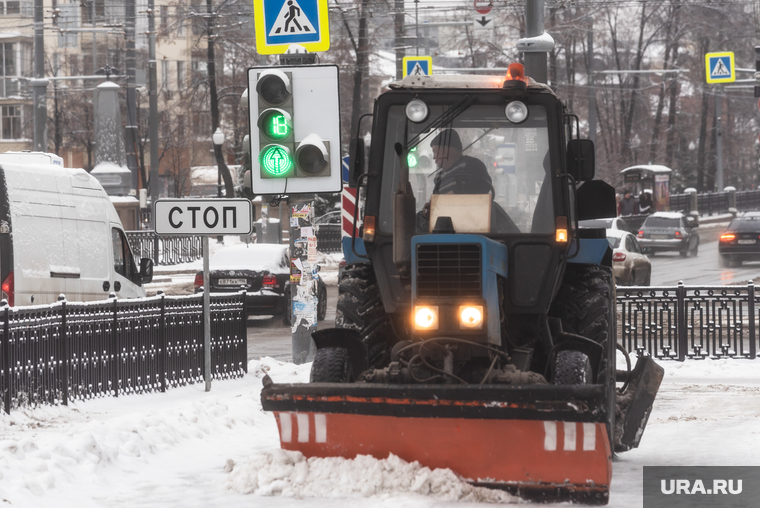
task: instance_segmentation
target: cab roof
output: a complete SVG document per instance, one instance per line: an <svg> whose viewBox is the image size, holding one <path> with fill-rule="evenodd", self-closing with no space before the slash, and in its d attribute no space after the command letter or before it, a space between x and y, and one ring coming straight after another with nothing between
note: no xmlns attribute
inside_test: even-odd
<svg viewBox="0 0 760 508"><path fill-rule="evenodd" d="M389 84L389 88L394 89L428 90L439 89L502 89L504 76L482 75L454 74L444 74L442 75L423 76L411 75L407 76L401 80L396 80ZM551 88L545 84L537 82L532 78L528 77L529 82L528 87L529 90L546 92L556 96Z"/></svg>

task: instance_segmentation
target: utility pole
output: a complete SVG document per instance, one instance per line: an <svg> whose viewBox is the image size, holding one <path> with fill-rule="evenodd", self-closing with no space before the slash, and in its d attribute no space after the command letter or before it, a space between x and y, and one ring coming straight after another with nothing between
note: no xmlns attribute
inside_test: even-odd
<svg viewBox="0 0 760 508"><path fill-rule="evenodd" d="M402 79L403 73L403 58L405 54L404 44L406 39L404 38L405 34L404 25L405 23L404 0L395 0L394 5L394 23L395 41L396 63L396 79Z"/></svg>
<svg viewBox="0 0 760 508"><path fill-rule="evenodd" d="M715 91L714 99L715 99L716 134L716 189L718 192L722 192L724 188L722 137L722 96L723 86L718 86Z"/></svg>
<svg viewBox="0 0 760 508"><path fill-rule="evenodd" d="M524 53L525 68L526 74L541 83L547 83L548 79L547 62L547 53L553 49L554 43L552 37L545 33L544 26L544 0L526 0L526 38L518 40L517 49Z"/></svg>
<svg viewBox="0 0 760 508"><path fill-rule="evenodd" d="M33 90L33 105L34 109L33 122L34 137L33 140L34 150L43 152L47 150L47 140L46 136L47 132L47 110L46 97L48 80L44 76L44 15L43 0L34 0L34 78L31 83Z"/></svg>
<svg viewBox="0 0 760 508"><path fill-rule="evenodd" d="M126 22L126 64L127 78L126 95L127 109L126 142L126 157L127 165L132 173L132 190L137 191L139 184L136 152L137 138L136 89L135 33L136 15L135 0L126 0L125 14Z"/></svg>
<svg viewBox="0 0 760 508"><path fill-rule="evenodd" d="M152 203L155 203L159 197L159 164L158 147L159 143L158 134L157 76L156 47L155 4L154 0L148 0L148 15L149 47L148 75L149 85L149 115L150 119L149 126L150 148L150 169L149 186ZM155 217L151 216L151 228L155 231Z"/></svg>
<svg viewBox="0 0 760 508"><path fill-rule="evenodd" d="M418 10L419 0L415 0L415 34L416 56L420 55L419 49L420 51L419 44L419 25Z"/></svg>
<svg viewBox="0 0 760 508"><path fill-rule="evenodd" d="M215 67L215 47L214 20L216 16L213 10L213 0L206 0L208 25L207 26L207 69L210 101L210 105L212 126L212 136L220 126L220 120ZM221 144L214 144L214 153L217 164L219 175L223 179L227 198L234 198L234 186L229 168L225 163Z"/></svg>
<svg viewBox="0 0 760 508"><path fill-rule="evenodd" d="M587 66L588 74L587 78L588 84L588 121L589 131L588 138L596 144L596 100L594 82L594 70L593 66L594 58L593 33L593 17L589 16L588 20L589 24L587 34Z"/></svg>

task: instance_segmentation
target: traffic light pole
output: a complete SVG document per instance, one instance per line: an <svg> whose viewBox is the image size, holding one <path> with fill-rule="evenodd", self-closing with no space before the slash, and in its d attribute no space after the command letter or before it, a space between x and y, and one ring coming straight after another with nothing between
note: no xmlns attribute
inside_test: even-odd
<svg viewBox="0 0 760 508"><path fill-rule="evenodd" d="M317 330L318 314L318 302L319 286L317 278L318 268L316 264L316 238L313 231L314 207L314 200L291 204L289 208L291 273L290 280L291 310L290 318L292 337L292 356L294 364L302 364L313 360L316 348L310 335Z"/></svg>

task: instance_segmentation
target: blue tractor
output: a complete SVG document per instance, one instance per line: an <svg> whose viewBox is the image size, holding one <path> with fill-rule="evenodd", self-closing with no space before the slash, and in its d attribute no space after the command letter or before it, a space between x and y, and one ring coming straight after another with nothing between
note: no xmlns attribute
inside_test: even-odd
<svg viewBox="0 0 760 508"><path fill-rule="evenodd" d="M615 288L605 230L578 228L578 220L615 215L614 189L594 177L594 143L577 138L579 121L550 88L525 76L521 64L512 64L505 78L489 76L410 76L394 83L375 102L369 157L359 137L352 145L352 176L367 195L360 234L365 252L352 247L353 260L341 277L335 327L312 334L317 348L309 384L276 384L266 377L262 394L264 408L276 412L282 446L312 456L394 455L432 467L448 467L472 483L506 489L529 499L607 503L613 454L638 445L664 371L648 357L640 357L634 368L616 371L617 342Z"/></svg>

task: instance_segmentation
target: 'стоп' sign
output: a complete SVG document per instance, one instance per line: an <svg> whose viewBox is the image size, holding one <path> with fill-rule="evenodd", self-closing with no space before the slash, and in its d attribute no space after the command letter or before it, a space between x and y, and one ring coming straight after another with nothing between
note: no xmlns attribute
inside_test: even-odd
<svg viewBox="0 0 760 508"><path fill-rule="evenodd" d="M244 199L161 199L156 201L154 211L156 233L160 235L174 234L204 236L249 234L252 230L252 210L251 201Z"/></svg>

